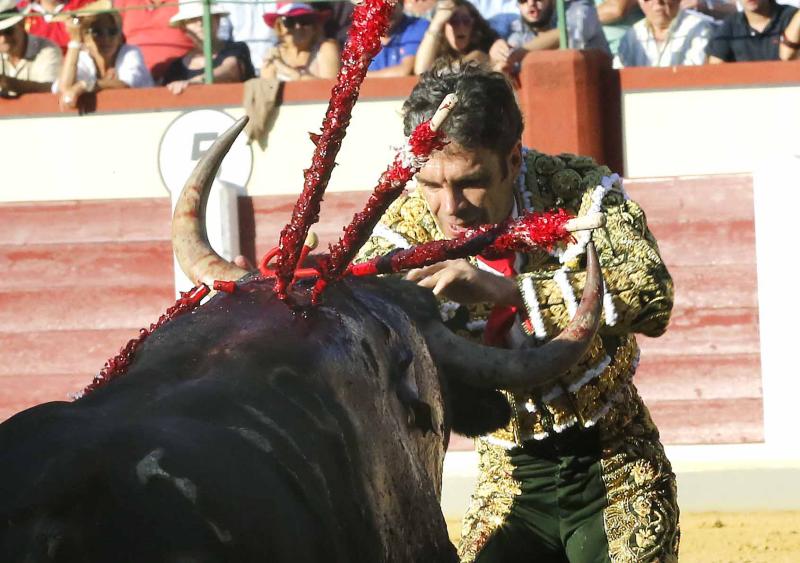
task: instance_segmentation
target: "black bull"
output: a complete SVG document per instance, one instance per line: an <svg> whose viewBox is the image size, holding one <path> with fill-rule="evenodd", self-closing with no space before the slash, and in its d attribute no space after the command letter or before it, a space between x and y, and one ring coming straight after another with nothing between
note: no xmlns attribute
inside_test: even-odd
<svg viewBox="0 0 800 563"><path fill-rule="evenodd" d="M329 286L322 305L298 313L276 298L270 280L248 277L233 294L218 294L190 315L180 316L152 334L138 351L129 372L76 402L51 402L19 413L0 426L0 562L176 562L440 562L457 560L439 507L443 458L451 428L477 434L505 422L508 408L494 389L549 383L580 357L598 324L601 284L594 254L589 262L593 273L575 321L557 339L542 348L509 351L490 349L461 340L443 327L431 294L407 282L389 279L351 280ZM185 193L197 192L190 215L198 216L227 141L225 137L186 185ZM196 241L215 275L225 267L206 245L202 225ZM305 300L305 287L294 290L295 301Z"/></svg>

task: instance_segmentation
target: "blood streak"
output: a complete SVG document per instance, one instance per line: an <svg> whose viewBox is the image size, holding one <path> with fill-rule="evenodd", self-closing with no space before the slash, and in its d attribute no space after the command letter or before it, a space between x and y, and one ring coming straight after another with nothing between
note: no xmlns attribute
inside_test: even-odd
<svg viewBox="0 0 800 563"><path fill-rule="evenodd" d="M140 329L138 338L132 339L123 347L117 355L107 361L104 366L89 385L84 388L75 398L79 398L101 387L126 372L133 360L137 350L152 333L168 322L192 310L197 307L210 290L204 283L186 292L181 292L180 297L173 306L169 307L159 318L156 323L152 323L148 329Z"/></svg>
<svg viewBox="0 0 800 563"><path fill-rule="evenodd" d="M287 290L293 279L304 241L312 224L318 220L321 202L351 117L352 109L358 97L360 88L370 63L381 47L381 37L386 34L395 3L389 0L365 0L355 7L347 41L341 56L341 65L336 84L333 88L320 135L311 135L315 148L310 167L304 171L304 188L295 205L291 219L280 234L276 270L275 292L282 299L286 299Z"/></svg>
<svg viewBox="0 0 800 563"><path fill-rule="evenodd" d="M479 254L491 259L496 258L510 251L517 252L531 252L536 250L549 249L558 242L572 240L572 235L565 229L565 224L571 217L565 210L560 209L550 212L528 212L516 220L511 219L499 224L479 226L471 229L454 239L436 241L397 251L351 267L349 271L354 275L368 275L400 272L409 269L422 267L446 260L462 258Z"/></svg>
<svg viewBox="0 0 800 563"><path fill-rule="evenodd" d="M346 273L347 267L357 252L365 243L381 217L391 204L403 191L407 183L419 170L433 151L443 148L446 144L442 131L433 131L428 120L419 124L407 139L407 146L396 155L393 161L381 177L363 210L355 214L350 224L344 229L344 233L338 242L330 248L330 254L323 258L319 266L320 276L313 289L312 302L316 303L327 284L340 278Z"/></svg>

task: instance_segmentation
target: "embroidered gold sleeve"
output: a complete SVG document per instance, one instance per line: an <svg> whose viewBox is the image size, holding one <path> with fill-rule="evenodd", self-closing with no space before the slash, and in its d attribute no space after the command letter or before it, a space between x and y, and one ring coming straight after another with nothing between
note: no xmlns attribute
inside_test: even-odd
<svg viewBox="0 0 800 563"><path fill-rule="evenodd" d="M405 195L395 200L380 220L379 228L384 230L385 235L372 236L359 251L353 262L363 262L378 256L383 255L400 246L397 242L403 242L405 246L412 246L434 240L437 236L437 229L425 203L421 196L415 192L409 195Z"/></svg>
<svg viewBox="0 0 800 563"><path fill-rule="evenodd" d="M673 303L673 286L671 278L660 256L657 244L647 225L645 214L639 205L625 197L621 190L615 188L607 193L602 203L602 210L606 216L606 227L593 231L592 238L598 252L608 295L614 307L605 307L606 318L600 333L618 335L634 332L656 337L666 330ZM519 275L520 281L527 276L532 279L542 321L549 336L556 334L568 323L570 318L565 298L554 276L558 266L554 265L550 268ZM572 288L575 299L579 300L585 281L585 253L569 267L566 277ZM582 198L579 212L584 213L591 205L592 189L587 189Z"/></svg>

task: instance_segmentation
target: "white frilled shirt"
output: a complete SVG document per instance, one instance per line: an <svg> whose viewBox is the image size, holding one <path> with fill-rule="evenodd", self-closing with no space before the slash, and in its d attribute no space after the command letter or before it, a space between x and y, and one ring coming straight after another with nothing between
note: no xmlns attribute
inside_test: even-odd
<svg viewBox="0 0 800 563"><path fill-rule="evenodd" d="M653 35L651 26L646 19L642 19L629 29L621 41L614 62L614 68L635 66L658 67L666 67L684 65L703 65L706 60L706 48L711 36L713 28L712 18L691 11L681 10L671 24L668 37L664 42L659 44Z"/></svg>

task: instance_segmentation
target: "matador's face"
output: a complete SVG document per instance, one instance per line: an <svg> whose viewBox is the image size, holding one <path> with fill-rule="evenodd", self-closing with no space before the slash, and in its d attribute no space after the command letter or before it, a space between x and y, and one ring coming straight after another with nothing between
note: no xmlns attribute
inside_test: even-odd
<svg viewBox="0 0 800 563"><path fill-rule="evenodd" d="M454 142L435 154L417 175L417 184L446 238L454 238L469 228L486 223L497 223L506 219L511 212L513 204L513 187L521 166L521 143L518 143L505 157L488 148L467 149Z"/></svg>

